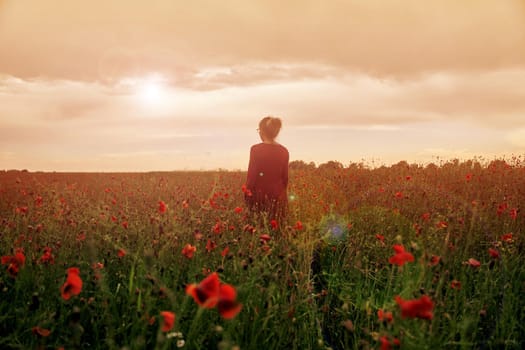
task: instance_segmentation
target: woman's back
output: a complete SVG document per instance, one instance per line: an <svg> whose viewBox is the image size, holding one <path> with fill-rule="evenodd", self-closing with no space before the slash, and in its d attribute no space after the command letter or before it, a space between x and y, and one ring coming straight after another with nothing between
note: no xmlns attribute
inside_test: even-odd
<svg viewBox="0 0 525 350"><path fill-rule="evenodd" d="M261 199L266 196L269 199L277 199L286 193L286 189L288 182L288 166L289 154L286 148L279 144L273 144L262 143L252 146L250 153L250 162L248 170L247 186L257 198Z"/></svg>

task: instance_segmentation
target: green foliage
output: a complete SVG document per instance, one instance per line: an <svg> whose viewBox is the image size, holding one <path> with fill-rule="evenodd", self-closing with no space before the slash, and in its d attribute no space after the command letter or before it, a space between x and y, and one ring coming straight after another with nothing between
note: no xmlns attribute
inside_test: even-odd
<svg viewBox="0 0 525 350"><path fill-rule="evenodd" d="M0 271L0 348L13 349L39 348L162 349L323 349L380 348L382 339L394 346L395 338L406 349L463 348L523 348L525 336L525 286L523 213L518 210L525 197L522 167L496 163L484 168L477 163L452 163L424 168L401 163L389 168L369 169L363 166L312 168L302 166L291 172L289 192L289 217L275 229L267 219L246 213L241 188L246 174L233 172L120 174L0 173L0 255L6 257ZM221 282L234 286L243 310L232 319L223 319L217 308L203 309L186 293L186 285L199 282L212 271L218 271ZM434 304L432 319L404 318L394 298L398 295L407 300L428 296ZM59 293L69 267L79 267L83 285L80 293L65 301ZM401 245L415 260L398 267L389 262L394 245ZM9 272L10 259L19 250L27 257L16 275ZM161 311L172 311L176 316L174 328L163 333ZM188 243L197 249L191 258L181 252ZM378 318L379 311L392 312L392 321ZM46 247L51 248L52 261L41 260ZM488 248L498 251L499 258L490 257ZM159 200L167 205L166 212L159 211Z"/></svg>

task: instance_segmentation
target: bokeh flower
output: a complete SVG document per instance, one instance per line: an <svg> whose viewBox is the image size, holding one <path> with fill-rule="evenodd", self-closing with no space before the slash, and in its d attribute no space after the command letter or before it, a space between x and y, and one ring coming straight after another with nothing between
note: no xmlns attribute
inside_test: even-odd
<svg viewBox="0 0 525 350"><path fill-rule="evenodd" d="M434 304L430 298L426 295L424 295L418 299L408 300L404 300L399 296L395 296L396 303L400 306L402 318L418 318L431 320L433 317L433 312Z"/></svg>
<svg viewBox="0 0 525 350"><path fill-rule="evenodd" d="M389 258L389 262L390 264L394 264L399 266L403 266L405 263L414 261L414 256L410 253L405 251L404 245L396 244L392 246L396 254Z"/></svg>
<svg viewBox="0 0 525 350"><path fill-rule="evenodd" d="M218 302L220 289L220 283L218 275L216 272L213 272L204 279L198 284L191 284L186 287L186 294L192 296L196 303L200 306L207 308L211 308L215 307Z"/></svg>
<svg viewBox="0 0 525 350"><path fill-rule="evenodd" d="M83 284L82 280L79 275L80 273L79 269L75 267L72 267L67 270L68 276L67 274L66 282L62 285L60 289L61 295L64 300L69 300L72 296L80 294Z"/></svg>
<svg viewBox="0 0 525 350"><path fill-rule="evenodd" d="M171 330L173 328L175 320L176 317L174 313L169 311L162 311L160 314L162 317L163 322L162 323L161 331L163 332L167 332Z"/></svg>

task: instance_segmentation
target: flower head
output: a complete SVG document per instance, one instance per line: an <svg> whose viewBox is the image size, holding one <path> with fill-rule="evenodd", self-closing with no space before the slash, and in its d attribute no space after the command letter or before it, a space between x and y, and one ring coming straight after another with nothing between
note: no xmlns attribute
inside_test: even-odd
<svg viewBox="0 0 525 350"><path fill-rule="evenodd" d="M294 229L298 230L300 230L298 231L303 230L304 227L301 221L297 221L294 227Z"/></svg>
<svg viewBox="0 0 525 350"><path fill-rule="evenodd" d="M455 280L455 279L451 281L450 287L453 289L460 290L461 288L461 282L457 280Z"/></svg>
<svg viewBox="0 0 525 350"><path fill-rule="evenodd" d="M474 268L479 268L481 265L481 263L477 260L473 258L469 258L467 262L465 263L468 265Z"/></svg>
<svg viewBox="0 0 525 350"><path fill-rule="evenodd" d="M39 326L34 326L36 327L32 327L32 333L40 337L48 337L51 333L52 332L48 329L42 328Z"/></svg>
<svg viewBox="0 0 525 350"><path fill-rule="evenodd" d="M495 259L499 259L500 258L500 254L499 251L493 248L488 248L488 252L491 257L491 258Z"/></svg>
<svg viewBox="0 0 525 350"><path fill-rule="evenodd" d="M388 311L388 312L383 311L383 309L379 309L377 312L378 320L381 322L385 322L389 323L393 322L393 316L392 312Z"/></svg>
<svg viewBox="0 0 525 350"><path fill-rule="evenodd" d="M83 282L79 275L79 269L75 267L72 267L67 270L68 276L67 274L66 282L62 285L60 289L62 298L65 300L70 300L71 296L80 294L82 287Z"/></svg>
<svg viewBox="0 0 525 350"><path fill-rule="evenodd" d="M117 255L120 259L121 258L125 256L126 255L126 251L124 249L120 248L119 250L118 248Z"/></svg>
<svg viewBox="0 0 525 350"><path fill-rule="evenodd" d="M54 257L52 253L52 248L46 246L44 249L43 253L39 260L40 260L41 263L48 264L54 264Z"/></svg>
<svg viewBox="0 0 525 350"><path fill-rule="evenodd" d="M236 289L232 285L226 284L222 284L219 279L218 274L215 272L209 275L198 284L191 284L186 287L186 293L191 296L201 307L208 308L212 308L216 306L219 312L223 318L228 319L234 318L239 313L242 308L242 304L238 303L236 299L237 295Z"/></svg>
<svg viewBox="0 0 525 350"><path fill-rule="evenodd" d="M219 312L223 318L227 319L231 319L235 317L239 313L243 306L237 302L236 299L237 294L235 288L228 284L222 284L220 287L219 300L217 305Z"/></svg>
<svg viewBox="0 0 525 350"><path fill-rule="evenodd" d="M408 300L404 300L399 296L395 296L396 303L400 306L401 310L401 314L402 318L416 318L427 319L429 320L433 318L433 312L434 304L430 298L426 295L424 295L418 299Z"/></svg>
<svg viewBox="0 0 525 350"><path fill-rule="evenodd" d="M161 200L161 201L158 202L158 211L160 214L164 214L166 212L167 208L167 206L165 202Z"/></svg>
<svg viewBox="0 0 525 350"><path fill-rule="evenodd" d="M189 259L193 258L193 256L197 249L196 247L188 243L188 244L185 245L182 250L182 254L187 258Z"/></svg>
<svg viewBox="0 0 525 350"><path fill-rule="evenodd" d="M166 332L170 331L173 327L175 320L176 317L174 313L169 311L163 311L159 314L162 316L163 320L161 331Z"/></svg>
<svg viewBox="0 0 525 350"><path fill-rule="evenodd" d="M405 249L403 245L396 244L392 246L396 254L389 258L389 262L390 264L394 264L399 266L403 266L406 262L413 262L414 260L414 256L410 253L405 251Z"/></svg>
<svg viewBox="0 0 525 350"><path fill-rule="evenodd" d="M429 263L429 266L436 266L441 261L441 257L440 256L432 255Z"/></svg>
<svg viewBox="0 0 525 350"><path fill-rule="evenodd" d="M196 303L201 306L205 308L211 308L215 307L219 299L220 285L218 274L215 272L209 275L198 284L191 284L186 287L186 294L192 296Z"/></svg>
<svg viewBox="0 0 525 350"><path fill-rule="evenodd" d="M25 262L26 258L21 248L17 249L14 255L12 256L2 256L1 259L1 264L3 265L7 265L7 270L11 277L15 277L18 275L19 271L20 268L25 265Z"/></svg>

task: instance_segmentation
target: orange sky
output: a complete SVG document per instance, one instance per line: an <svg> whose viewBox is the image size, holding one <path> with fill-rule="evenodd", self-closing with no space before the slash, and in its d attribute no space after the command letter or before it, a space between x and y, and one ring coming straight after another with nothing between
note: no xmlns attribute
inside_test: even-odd
<svg viewBox="0 0 525 350"><path fill-rule="evenodd" d="M525 1L520 0L332 1L311 0L267 1L196 1L160 0L144 1L0 0L0 169L25 168L32 170L83 171L128 171L225 168L246 170L250 145L259 141L255 131L258 121L268 114L282 117L284 126L279 139L290 150L290 158L320 163L328 161L390 163L404 160L423 163L440 159L525 155Z"/></svg>

